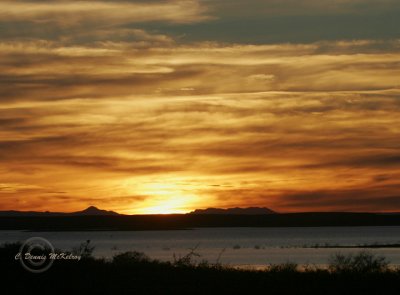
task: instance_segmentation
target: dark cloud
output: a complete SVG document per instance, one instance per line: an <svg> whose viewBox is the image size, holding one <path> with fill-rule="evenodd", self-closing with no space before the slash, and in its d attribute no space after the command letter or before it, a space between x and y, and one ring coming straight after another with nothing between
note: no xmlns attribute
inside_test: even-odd
<svg viewBox="0 0 400 295"><path fill-rule="evenodd" d="M399 24L400 7L397 1L329 1L329 3L318 1L271 1L256 0L252 1L236 1L233 5L232 1L207 1L217 18L208 22L181 26L172 25L163 27L162 32L178 35L183 34L186 40L208 40L257 44L291 42L296 43L313 42L321 40L387 39L396 39L399 35ZM155 28L157 25L149 25L145 28Z"/></svg>
<svg viewBox="0 0 400 295"><path fill-rule="evenodd" d="M302 208L308 211L316 211L320 210L325 211L333 210L342 211L396 211L400 204L400 197L396 193L400 188L400 184L390 184L386 185L376 186L371 187L342 189L336 189L321 191L309 191L283 194L276 200L282 208Z"/></svg>
<svg viewBox="0 0 400 295"><path fill-rule="evenodd" d="M387 181L393 178L393 176L389 174L379 174L381 175L377 175L373 177L373 180L376 182L382 182Z"/></svg>

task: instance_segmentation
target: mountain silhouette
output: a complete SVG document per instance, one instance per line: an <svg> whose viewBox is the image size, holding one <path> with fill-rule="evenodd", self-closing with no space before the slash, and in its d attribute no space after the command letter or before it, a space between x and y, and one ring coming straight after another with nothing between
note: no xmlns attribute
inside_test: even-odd
<svg viewBox="0 0 400 295"><path fill-rule="evenodd" d="M38 217L47 216L112 216L110 215L115 216L119 215L117 212L98 209L98 208L94 206L91 206L81 211L73 212L69 213L61 212L53 212L45 211L47 212L27 211L17 211L13 210L9 211L0 211L0 216L14 216L18 217L19 216L23 217L28 216L40 216Z"/></svg>
<svg viewBox="0 0 400 295"><path fill-rule="evenodd" d="M71 213L69 214L76 215L93 215L119 215L119 214L113 211L101 210L94 206L90 206L84 210L76 212Z"/></svg>

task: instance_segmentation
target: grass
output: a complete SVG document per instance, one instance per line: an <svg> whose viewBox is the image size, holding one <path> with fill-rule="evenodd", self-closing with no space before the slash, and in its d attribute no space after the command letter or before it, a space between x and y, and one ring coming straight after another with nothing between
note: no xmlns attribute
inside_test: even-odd
<svg viewBox="0 0 400 295"><path fill-rule="evenodd" d="M316 267L311 267L300 269L297 264L289 262L284 264L272 265L265 270L254 271L231 268L218 263L210 263L206 261L198 261L198 255L194 247L187 255L175 258L172 262L164 262L152 259L140 252L126 252L115 255L112 260L99 259L92 256L93 247L88 241L75 249L76 253L84 254L79 262L65 261L56 261L47 272L40 274L29 273L21 267L14 257L21 245L17 243L0 245L1 285L1 294L66 293L89 294L250 294L258 292L266 294L400 294L400 269L390 269L386 259L364 251L353 255L336 254L331 257L328 269L320 269Z"/></svg>

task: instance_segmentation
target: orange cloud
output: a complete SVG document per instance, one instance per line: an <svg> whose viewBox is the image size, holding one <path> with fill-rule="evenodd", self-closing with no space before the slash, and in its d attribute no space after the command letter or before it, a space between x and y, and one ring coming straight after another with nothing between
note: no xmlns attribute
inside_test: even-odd
<svg viewBox="0 0 400 295"><path fill-rule="evenodd" d="M210 18L205 13L205 9L197 0L173 0L148 3L137 3L126 1L57 1L43 2L21 1L2 1L0 4L0 19L10 21L31 21L37 23L54 23L66 26L87 24L94 23L106 23L109 25L114 25L128 22L133 23L153 21L160 21L180 23L191 23L205 20Z"/></svg>
<svg viewBox="0 0 400 295"><path fill-rule="evenodd" d="M106 42L91 46L45 41L13 41L0 43L0 91L2 99L0 106L0 209L73 211L92 204L125 213L166 212L186 212L198 207L269 206L278 211L319 210L391 211L398 207L398 192L400 169L398 138L400 131L398 65L400 54L396 41L389 42L386 50L375 50L375 41L339 42L289 45L226 45L211 43L179 45L167 39L166 47L155 46L164 37L158 36L154 46L145 47L137 41L153 39L146 31L135 31L139 39L134 42Z"/></svg>

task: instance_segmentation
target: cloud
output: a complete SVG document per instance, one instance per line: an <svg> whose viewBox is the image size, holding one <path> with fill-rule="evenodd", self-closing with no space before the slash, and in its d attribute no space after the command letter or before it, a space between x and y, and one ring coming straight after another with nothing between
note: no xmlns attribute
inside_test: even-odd
<svg viewBox="0 0 400 295"><path fill-rule="evenodd" d="M1 1L0 6L0 39L5 40L41 40L54 41L69 45L92 44L98 42L131 42L136 41L137 46L147 47L151 44L165 45L171 41L171 37L166 34L159 33L157 29L143 30L140 26L152 23L162 26L168 23L185 26L190 23L196 23L213 19L208 15L206 7L196 0L146 1L76 1L51 0L53 1Z"/></svg>
<svg viewBox="0 0 400 295"><path fill-rule="evenodd" d="M396 185L399 174L397 130L399 115L398 92L391 90L371 92L309 92L295 93L285 92L205 95L142 97L131 99L76 99L59 101L15 102L3 105L0 111L4 123L0 127L0 149L1 175L7 185L8 208L12 207L10 191L19 188L12 183L25 183L27 187L35 185L43 189L23 191L27 199L37 200L38 196L46 196L45 191L64 191L71 196L76 196L76 202L71 201L71 210L78 210L89 202L85 198L113 198L122 195L143 195L136 185L154 178L158 182L181 186L174 178L185 178L190 185L185 189L186 194L212 200L215 206L253 205L257 206L268 205L279 211L312 210L367 210L382 197L389 198L378 207L378 210L392 210L389 200L396 202ZM366 198L352 203L339 200L357 194ZM131 211L143 206L146 201L137 200L129 205ZM318 195L330 196L315 203L309 197ZM54 194L53 208L58 207L60 194ZM376 183L385 183L381 190L377 188L370 192ZM121 208L110 200L110 206ZM386 176L382 178L383 168Z"/></svg>
<svg viewBox="0 0 400 295"><path fill-rule="evenodd" d="M371 211L377 212L382 211L396 211L400 204L400 196L396 192L400 187L398 183L397 184L387 185L373 186L362 188L351 188L342 190L308 191L293 193L288 193L287 195L283 195L279 198L280 206L285 207L289 209L302 207L309 211L327 211L331 210L342 211L362 211L366 212ZM303 204L309 204L306 206Z"/></svg>
<svg viewBox="0 0 400 295"><path fill-rule="evenodd" d="M400 43L397 36L387 35L380 26L365 38L339 38L325 27L325 16L340 28L337 20L375 17L379 20L397 12L396 3L389 1L329 1L329 14L324 5L316 1L254 1L250 3L226 1L107 1L87 1L4 1L0 4L1 39L0 46L0 169L2 208L45 208L44 201L55 211L67 205L70 212L95 203L126 212L136 212L168 202L178 204L179 210L189 210L196 206L269 206L279 211L312 210L377 210L393 210L398 204L399 155L400 91L399 77ZM302 33L313 32L313 38L292 38L299 31L293 30L279 42L266 41L261 36L281 36L290 18ZM243 37L256 38L252 45ZM280 26L264 26L269 21ZM370 25L359 28L369 32ZM384 20L385 25L396 23ZM373 9L379 8L380 17Z"/></svg>
<svg viewBox="0 0 400 295"><path fill-rule="evenodd" d="M96 44L99 46L63 46L55 42L44 41L12 42L4 42L0 44L0 58L3 70L0 76L1 92L4 101L11 100L58 100L78 98L127 97L134 95L182 95L182 89L191 89L192 94L251 93L271 91L352 91L396 89L400 86L396 77L400 74L398 68L399 51L396 42L388 42L387 52L362 52L368 45L375 46L374 42L332 43L329 51L326 42L304 45L263 45L259 46L227 45L203 43L189 46L174 45L173 41L159 37L154 37L143 30L134 32L146 42L154 42L155 47L143 48L143 43L132 42L118 43L111 42ZM167 47L158 47L164 40Z"/></svg>
<svg viewBox="0 0 400 295"><path fill-rule="evenodd" d="M205 2L218 10L222 10L222 13L230 15L234 14L237 15L242 11L245 16L274 15L293 15L304 14L308 15L318 13L335 14L339 13L360 12L370 11L374 9L383 10L393 9L393 7L397 7L397 0L327 0L323 2L316 0L303 0L299 1L293 0L250 0L245 2L241 1L236 1L234 4L227 0L221 0L213 1L209 0Z"/></svg>
<svg viewBox="0 0 400 295"><path fill-rule="evenodd" d="M54 1L1 1L0 6L0 23L2 27L0 34L2 40L27 39L55 40L64 42L89 43L95 40L105 41L110 40L129 40L133 38L126 33L129 29L151 31L156 35L172 36L184 42L201 41L211 41L250 44L299 43L306 43L324 40L358 40L362 39L389 40L398 38L400 6L397 0L324 1L304 0L299 1L287 0L281 1L269 0L235 1L215 0L134 1Z"/></svg>
<svg viewBox="0 0 400 295"><path fill-rule="evenodd" d="M201 6L199 2L194 0L172 1L131 2L129 1L59 1L2 1L0 5L0 19L10 21L29 21L35 23L55 23L63 26L67 26L85 23L86 24L91 23L115 25L127 22L134 23L141 22L160 21L182 23L198 22L209 18L204 14L205 8Z"/></svg>

